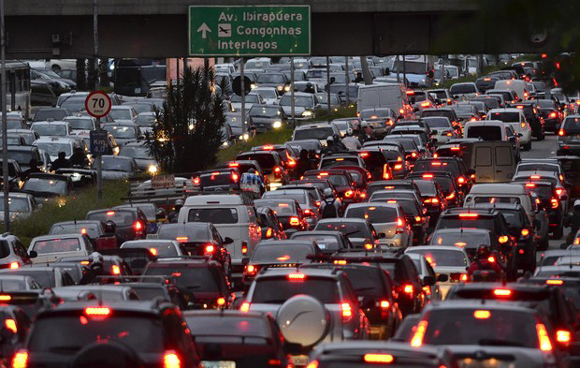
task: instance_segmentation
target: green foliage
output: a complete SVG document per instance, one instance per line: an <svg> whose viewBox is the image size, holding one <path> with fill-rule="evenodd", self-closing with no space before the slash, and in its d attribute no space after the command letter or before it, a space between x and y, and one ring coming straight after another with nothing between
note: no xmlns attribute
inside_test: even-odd
<svg viewBox="0 0 580 368"><path fill-rule="evenodd" d="M164 172L191 172L205 169L211 167L217 161L217 155L223 141L222 128L225 122L225 116L222 107L222 98L213 93L213 82L216 76L212 69L199 68L194 70L188 67L184 72L182 78L182 85L179 89L175 86L169 84L167 99L164 105L164 111L158 115L158 122L154 127L152 133L146 135L146 145Z"/></svg>
<svg viewBox="0 0 580 368"><path fill-rule="evenodd" d="M95 186L86 189L73 196L65 197L52 201L46 203L29 217L25 219L15 221L10 227L10 231L21 239L24 244L29 244L30 240L34 237L47 234L53 224L57 222L77 220L84 220L87 212L95 209L106 208L122 204L121 198L127 196L129 185L125 180L104 182L103 187L103 191L104 195L102 200L98 201Z"/></svg>

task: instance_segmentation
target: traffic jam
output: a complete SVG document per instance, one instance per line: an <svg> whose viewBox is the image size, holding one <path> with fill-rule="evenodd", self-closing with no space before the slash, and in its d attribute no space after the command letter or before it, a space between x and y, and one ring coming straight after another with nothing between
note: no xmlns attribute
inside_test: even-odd
<svg viewBox="0 0 580 368"><path fill-rule="evenodd" d="M457 82L446 88L426 88L425 81L413 78L413 61L407 61L405 83L396 58L367 57L375 81L369 85L360 78L359 65L345 57L331 59L336 79L327 85L327 66L318 58L294 60L304 79L288 85L286 60L247 59L246 72L255 82L245 99L247 118L254 135L296 125L288 142L257 145L212 168L189 175L159 175L133 185L125 204L89 211L83 219L53 223L48 233L31 239L28 249L18 237L8 232L0 236L1 367L23 368L44 367L282 368L403 367L463 368L580 367L580 199L580 96L560 89L555 78L542 72L547 61L539 55L508 55L494 71L471 82ZM86 166L80 138L67 131L73 126L95 125L95 120L82 114L53 119L40 116L58 116L70 102L87 98L79 92L67 94L60 107L39 109L30 130L10 130L10 169L15 171L11 203L40 202L70 190L71 177L78 181L90 168L69 168L72 152ZM119 172L147 171L154 175L157 169L141 143L128 141L103 156L103 180L119 178ZM157 96L113 104L114 115L104 126L109 136L139 135L139 113L132 122L114 123L126 112L160 103ZM328 91L327 107L354 106L352 116L326 121L315 118ZM231 79L239 64L215 64L218 78ZM228 112L229 133L240 112ZM346 69L354 83L337 81ZM434 70L454 71L442 62ZM290 115L290 88L296 100ZM233 104L240 98L233 93L226 102ZM247 140L242 130L233 139ZM224 147L234 144L226 134ZM23 144L30 133L33 145ZM68 155L60 157L66 142ZM60 134L58 123L68 132Z"/></svg>

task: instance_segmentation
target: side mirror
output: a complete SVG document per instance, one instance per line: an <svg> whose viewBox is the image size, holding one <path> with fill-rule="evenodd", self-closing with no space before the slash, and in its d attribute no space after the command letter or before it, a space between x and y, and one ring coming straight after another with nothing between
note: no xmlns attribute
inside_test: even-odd
<svg viewBox="0 0 580 368"><path fill-rule="evenodd" d="M568 248L568 244L564 243L563 242L560 246L560 249L565 250Z"/></svg>
<svg viewBox="0 0 580 368"><path fill-rule="evenodd" d="M235 241L229 237L225 237L227 238L223 239L223 243L226 244L231 244Z"/></svg>
<svg viewBox="0 0 580 368"><path fill-rule="evenodd" d="M436 284L436 281L434 277L430 276L426 276L424 277L423 278L423 285L426 286L432 286Z"/></svg>
<svg viewBox="0 0 580 368"><path fill-rule="evenodd" d="M30 250L29 253L29 257L31 258L35 258L39 255L38 254L35 250Z"/></svg>
<svg viewBox="0 0 580 368"><path fill-rule="evenodd" d="M391 73L390 68L385 68L384 70L384 74L385 76L389 76Z"/></svg>
<svg viewBox="0 0 580 368"><path fill-rule="evenodd" d="M449 279L449 275L445 274L441 274L437 277L437 281L440 282L447 282Z"/></svg>

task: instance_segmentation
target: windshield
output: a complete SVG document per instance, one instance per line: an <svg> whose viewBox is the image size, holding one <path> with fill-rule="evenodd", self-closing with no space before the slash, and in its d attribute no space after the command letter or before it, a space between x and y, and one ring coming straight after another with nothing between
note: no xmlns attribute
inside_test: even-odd
<svg viewBox="0 0 580 368"><path fill-rule="evenodd" d="M8 200L9 206L9 212L12 213L30 213L31 211L29 200L26 198L21 198L9 196ZM0 201L3 201L4 198L3 194L0 194Z"/></svg>
<svg viewBox="0 0 580 368"><path fill-rule="evenodd" d="M262 90L257 90L256 92L264 98L272 99L276 99L278 97L276 91L273 89L264 89Z"/></svg>
<svg viewBox="0 0 580 368"><path fill-rule="evenodd" d="M249 94L245 96L245 103L259 103L259 99L257 94ZM231 102L236 103L241 103L241 96L236 95L232 95L231 98Z"/></svg>
<svg viewBox="0 0 580 368"><path fill-rule="evenodd" d="M87 214L86 219L89 220L96 220L100 221L105 222L109 220L113 221L117 226L117 227L122 226L128 226L133 224L134 215L132 211L128 211L113 210L109 211L101 211Z"/></svg>
<svg viewBox="0 0 580 368"><path fill-rule="evenodd" d="M539 99L541 100L537 100L538 106L541 109L555 109L555 104L553 100Z"/></svg>
<svg viewBox="0 0 580 368"><path fill-rule="evenodd" d="M480 138L487 141L494 140L502 140L502 136L501 127L497 126L481 125L479 126L474 126L468 127L467 138Z"/></svg>
<svg viewBox="0 0 580 368"><path fill-rule="evenodd" d="M515 112L492 112L489 116L489 120L497 120L505 122L519 122L520 120L520 114Z"/></svg>
<svg viewBox="0 0 580 368"><path fill-rule="evenodd" d="M85 109L85 102L86 98L69 98L63 102L60 106L61 108L65 108L74 113L77 112L81 111Z"/></svg>
<svg viewBox="0 0 580 368"><path fill-rule="evenodd" d="M132 172L131 160L127 159L120 159L116 157L108 156L102 156L102 170L112 171L127 172ZM96 165L96 162L93 164Z"/></svg>
<svg viewBox="0 0 580 368"><path fill-rule="evenodd" d="M350 218L359 218L368 220L374 223L392 223L397 222L398 217L398 213L395 208L380 206L378 207L370 206L368 207L364 207L348 208L345 217Z"/></svg>
<svg viewBox="0 0 580 368"><path fill-rule="evenodd" d="M282 304L287 300L297 295L308 295L315 298L324 304L336 304L340 303L340 297L336 282L330 279L318 279L314 278L310 279L307 276L304 281L298 282L293 282L285 278L268 278L256 280L254 291L252 296L251 303Z"/></svg>
<svg viewBox="0 0 580 368"><path fill-rule="evenodd" d="M105 318L92 318L88 316L80 315L53 316L35 321L35 333L31 335L28 348L32 352L37 353L41 352L73 355L84 347L97 341L101 342L116 341L137 351L145 351L149 353L159 353L163 352L164 347L161 323L153 319L145 317L114 316L114 311L112 316ZM67 331L67 333L53 334L58 330Z"/></svg>
<svg viewBox="0 0 580 368"><path fill-rule="evenodd" d="M334 231L339 231L345 235L350 238L373 238L369 228L367 227L365 223L359 222L343 222L339 220L337 221L325 222L317 224L315 230Z"/></svg>
<svg viewBox="0 0 580 368"><path fill-rule="evenodd" d="M68 224L56 224L51 227L49 235L64 234L86 234L89 238L93 239L97 238L102 235L102 231L98 225L93 223L81 223L77 224L72 223Z"/></svg>
<svg viewBox="0 0 580 368"><path fill-rule="evenodd" d="M156 120L155 116L142 114L144 115L138 115L136 119L136 124L141 127L153 127L154 124Z"/></svg>
<svg viewBox="0 0 580 368"><path fill-rule="evenodd" d="M514 346L538 349L539 345L537 336L536 325L537 321L532 313L523 313L519 310L515 311L507 310L486 310L483 304L481 310L465 309L454 309L434 310L429 314L428 324L424 338L423 343L434 345L483 345Z"/></svg>
<svg viewBox="0 0 580 368"><path fill-rule="evenodd" d="M60 124L54 124L48 123L46 124L35 124L30 128L34 131L38 133L41 137L46 136L64 136L68 135L68 130L66 125Z"/></svg>
<svg viewBox="0 0 580 368"><path fill-rule="evenodd" d="M580 118L578 117L567 117L564 121L564 123L562 127L565 131L579 131L580 133Z"/></svg>
<svg viewBox="0 0 580 368"><path fill-rule="evenodd" d="M69 143L54 143L44 142L40 142L35 145L39 148L46 151L50 156L58 156L59 152L64 152L66 156L68 156L72 155L72 145Z"/></svg>
<svg viewBox="0 0 580 368"><path fill-rule="evenodd" d="M31 248L35 250L39 254L43 254L63 252L81 251L81 246L78 238L69 238L67 239L52 239L48 240L38 241L31 245Z"/></svg>
<svg viewBox="0 0 580 368"><path fill-rule="evenodd" d="M254 117L262 117L271 118L280 117L282 114L279 107L275 107L259 105L256 105L252 107L250 111L250 115Z"/></svg>
<svg viewBox="0 0 580 368"><path fill-rule="evenodd" d="M111 109L109 116L115 120L131 120L132 118L131 110L126 108L122 108L124 109Z"/></svg>
<svg viewBox="0 0 580 368"><path fill-rule="evenodd" d="M451 86L450 91L451 95L458 94L467 94L476 93L477 89L475 85L471 84L455 84Z"/></svg>
<svg viewBox="0 0 580 368"><path fill-rule="evenodd" d="M294 140L304 140L311 139L322 140L326 140L328 136L333 136L334 132L331 127L321 127L323 128L302 129L294 131Z"/></svg>
<svg viewBox="0 0 580 368"><path fill-rule="evenodd" d="M130 126L106 126L105 129L110 133L117 139L122 139L137 138L137 135L134 127Z"/></svg>
<svg viewBox="0 0 580 368"><path fill-rule="evenodd" d="M428 125L429 128L452 128L452 126L448 118L444 117L431 117L427 119L422 120Z"/></svg>
<svg viewBox="0 0 580 368"><path fill-rule="evenodd" d="M419 249L413 246L409 252L423 255L432 267L464 267L468 266L468 260L462 252L451 250L429 249L429 247L419 247L422 248L427 248L425 249Z"/></svg>
<svg viewBox="0 0 580 368"><path fill-rule="evenodd" d="M147 159L152 160L153 158L148 154L149 150L147 147L143 146L124 146L119 153L119 156L123 156L130 157L136 159Z"/></svg>
<svg viewBox="0 0 580 368"><path fill-rule="evenodd" d="M295 96L295 105L300 107L309 108L311 109L314 108L314 99L308 96ZM290 106L291 104L291 96L287 94L285 94L280 101L280 105L285 106ZM306 139L304 138L299 138L302 139Z"/></svg>
<svg viewBox="0 0 580 368"><path fill-rule="evenodd" d="M285 80L284 75L278 74L259 74L256 81L259 85L260 83L271 84L281 84L281 85L285 83Z"/></svg>
<svg viewBox="0 0 580 368"><path fill-rule="evenodd" d="M219 208L195 209L189 209L188 222L210 222L214 224L234 224L238 222L238 213L236 208Z"/></svg>
<svg viewBox="0 0 580 368"><path fill-rule="evenodd" d="M193 223L188 224L162 224L158 231L158 239L177 240L184 242L207 242L213 240L208 225L204 223L197 224Z"/></svg>
<svg viewBox="0 0 580 368"><path fill-rule="evenodd" d="M40 178L31 178L27 180L22 188L23 191L44 192L57 193L55 194L66 195L67 193L67 182L63 180L55 180Z"/></svg>
<svg viewBox="0 0 580 368"><path fill-rule="evenodd" d="M471 247L480 245L484 244L486 245L490 245L490 238L489 233L485 233L464 231L457 229L457 232L435 232L432 237L430 243L432 245L454 245L460 247Z"/></svg>
<svg viewBox="0 0 580 368"><path fill-rule="evenodd" d="M73 130L92 130L96 128L92 119L72 118L67 118L65 121L69 123L69 124Z"/></svg>
<svg viewBox="0 0 580 368"><path fill-rule="evenodd" d="M147 269L144 275L163 275L175 277L178 287L183 288L195 293L202 292L221 292L221 285L217 282L221 277L218 273L218 269L211 267L185 267L168 264L161 266L151 267Z"/></svg>
<svg viewBox="0 0 580 368"><path fill-rule="evenodd" d="M250 263L301 263L307 260L306 256L314 252L310 246L294 244L290 246L286 245L275 244L273 245L263 244L255 248L251 258Z"/></svg>

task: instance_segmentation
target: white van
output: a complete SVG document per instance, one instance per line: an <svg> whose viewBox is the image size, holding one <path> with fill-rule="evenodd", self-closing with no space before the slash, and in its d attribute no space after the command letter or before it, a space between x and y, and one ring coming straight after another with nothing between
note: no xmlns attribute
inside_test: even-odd
<svg viewBox="0 0 580 368"><path fill-rule="evenodd" d="M518 134L522 135L519 137L520 143L526 151L530 150L532 145L532 132L530 124L527 121L522 109L512 108L503 108L501 109L493 109L488 112L487 116L487 120L496 120L501 121L512 127L517 136Z"/></svg>
<svg viewBox="0 0 580 368"><path fill-rule="evenodd" d="M470 100L480 95L480 90L474 82L464 82L462 83L457 83L453 84L450 88L450 92L453 97L457 100L465 101Z"/></svg>
<svg viewBox="0 0 580 368"><path fill-rule="evenodd" d="M230 237L234 242L226 245L231 257L232 263L232 274L233 278L240 278L244 267L243 262L243 258L249 258L254 248L261 239L261 228L257 222L257 218L255 209L248 198L239 195L229 194L220 194L216 195L201 195L188 197L179 213L178 219L178 223L193 222L211 222L219 232L222 238Z"/></svg>
<svg viewBox="0 0 580 368"><path fill-rule="evenodd" d="M484 141L473 143L469 156L469 160L465 162L469 169L475 170L475 181L478 183L505 183L510 182L515 174L517 162L512 143L508 141Z"/></svg>
<svg viewBox="0 0 580 368"><path fill-rule="evenodd" d="M493 120L485 120L479 121L469 122L465 124L463 133L465 138L478 138L485 141L504 141L508 140L507 135L505 124L501 121Z"/></svg>
<svg viewBox="0 0 580 368"><path fill-rule="evenodd" d="M523 101L529 99L529 92L526 85L526 82L522 80L515 80L509 79L511 80L500 80L495 83L494 89L499 90L509 90L516 93L518 101Z"/></svg>
<svg viewBox="0 0 580 368"><path fill-rule="evenodd" d="M400 83L395 83L391 84L377 84L360 86L358 90L357 103L357 115L363 110L367 109L382 108L389 108L396 112L397 114L402 115L405 120L414 120L414 115L413 110L408 101L405 86Z"/></svg>
<svg viewBox="0 0 580 368"><path fill-rule="evenodd" d="M497 184L479 184L473 185L469 193L466 197L464 203L464 207L472 206L477 203L499 203L504 202L522 205L531 222L529 223L534 223L535 213L531 197L527 192L523 183L515 183L505 184L499 183Z"/></svg>

